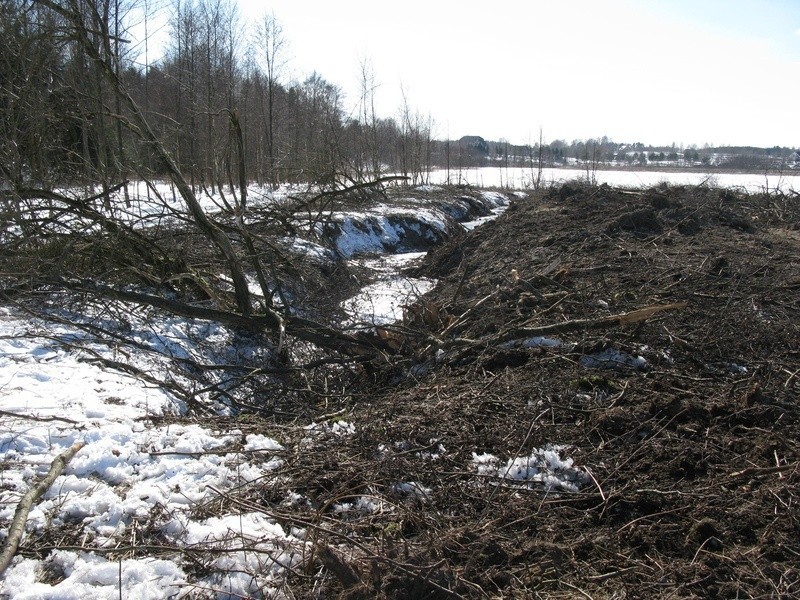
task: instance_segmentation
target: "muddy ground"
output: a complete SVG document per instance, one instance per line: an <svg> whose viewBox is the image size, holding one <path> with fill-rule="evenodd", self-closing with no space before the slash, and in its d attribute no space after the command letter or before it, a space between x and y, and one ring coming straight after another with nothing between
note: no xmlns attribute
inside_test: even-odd
<svg viewBox="0 0 800 600"><path fill-rule="evenodd" d="M357 598L792 598L800 596L800 279L800 198L743 196L716 189L679 187L637 191L569 185L515 202L504 216L433 251L418 272L442 282L426 301L437 317L427 321L429 341L416 343L418 361L431 357L440 343L439 361L408 373L392 367L364 377L345 400L347 418L358 425L355 434L319 448L305 464L309 477L293 473L295 490L308 498L322 538L343 562L328 558L321 580L292 581L294 593ZM478 473L472 454L490 453L504 462L554 444L580 471L578 492ZM332 504L375 496L389 500L392 510L333 512ZM560 340L561 346L519 345L537 327L576 321L546 338ZM618 324L608 317L663 304L671 308L634 323ZM419 492L398 486L398 482L416 482Z"/></svg>

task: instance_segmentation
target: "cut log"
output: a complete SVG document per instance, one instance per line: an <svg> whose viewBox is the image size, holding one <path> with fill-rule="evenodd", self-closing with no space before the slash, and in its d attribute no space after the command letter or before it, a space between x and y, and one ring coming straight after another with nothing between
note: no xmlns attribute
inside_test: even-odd
<svg viewBox="0 0 800 600"><path fill-rule="evenodd" d="M498 339L492 341L496 343L500 343L515 339L538 336L544 336L567 332L603 329L626 325L643 321L660 312L684 309L688 305L687 301L663 305L655 305L628 312L595 319L580 319L536 327L527 328L523 327L504 332Z"/></svg>

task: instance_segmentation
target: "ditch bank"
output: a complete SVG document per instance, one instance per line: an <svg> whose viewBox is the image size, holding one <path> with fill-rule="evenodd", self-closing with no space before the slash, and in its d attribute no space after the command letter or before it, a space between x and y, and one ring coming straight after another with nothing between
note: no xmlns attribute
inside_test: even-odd
<svg viewBox="0 0 800 600"><path fill-rule="evenodd" d="M474 194L456 193L451 190L436 186L421 186L413 189L414 196L390 194L380 201L342 210L332 211L326 220L315 227L315 232L325 245L344 258L372 254L395 254L427 251L480 222L502 212L509 204L509 197L498 192L478 191Z"/></svg>
<svg viewBox="0 0 800 600"><path fill-rule="evenodd" d="M351 276L350 283L354 284L346 298L340 299L339 306L344 315L339 322L351 330L370 329L403 320L403 309L413 304L434 287L436 280L432 278L404 275L403 271L414 266L429 251L502 214L510 204L510 196L495 191L481 190L470 191L434 186L420 186L411 190L391 191L378 201L331 212L315 229L316 241L292 239L292 247L307 256L321 257L331 266L344 261ZM517 192L514 197L522 198L528 195Z"/></svg>

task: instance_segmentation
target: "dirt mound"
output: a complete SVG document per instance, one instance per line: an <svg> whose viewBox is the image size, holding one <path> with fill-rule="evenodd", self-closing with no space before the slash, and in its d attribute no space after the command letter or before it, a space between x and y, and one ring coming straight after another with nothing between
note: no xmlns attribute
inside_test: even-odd
<svg viewBox="0 0 800 600"><path fill-rule="evenodd" d="M655 233L661 233L663 229L662 225L655 211L650 208L642 208L623 214L607 227L609 233L625 232L636 233L645 235Z"/></svg>
<svg viewBox="0 0 800 600"><path fill-rule="evenodd" d="M442 282L427 299L448 316L419 346L415 368L374 373L374 384L351 390L349 407L358 432L315 459L328 462L329 484L309 480L307 494L317 507L343 498L391 495L392 510L339 513L323 510L327 528L341 527L363 546L347 554L362 583L350 589L351 597L584 597L671 598L794 597L800 592L800 515L799 502L800 374L800 237L792 230L800 209L784 199L742 196L705 188L667 188L638 192L572 185L512 205L504 216L431 252L420 272Z"/></svg>

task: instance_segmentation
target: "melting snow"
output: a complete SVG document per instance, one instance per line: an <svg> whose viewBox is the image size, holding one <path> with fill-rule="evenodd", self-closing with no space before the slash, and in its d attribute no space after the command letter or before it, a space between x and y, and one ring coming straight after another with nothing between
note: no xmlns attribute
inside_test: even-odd
<svg viewBox="0 0 800 600"><path fill-rule="evenodd" d="M579 361L581 365L587 368L615 368L624 367L636 369L641 369L645 367L647 363L646 359L641 356L634 356L617 350L612 348L608 348L604 350L591 355L582 356Z"/></svg>
<svg viewBox="0 0 800 600"><path fill-rule="evenodd" d="M103 599L115 599L120 597L119 584L121 580L125 598L135 598L141 600L159 600L177 595L186 580L185 574L173 561L148 558L110 561L93 553L56 550L44 561L29 559L18 559L6 574L1 590L9 598L20 600L79 600L84 598ZM51 571L64 573L64 579L52 585L39 582L40 569L44 564Z"/></svg>
<svg viewBox="0 0 800 600"><path fill-rule="evenodd" d="M483 191L480 196L490 205L490 213L487 215L460 224L467 230L471 230L485 223L493 220L500 216L507 210L509 203L508 198L502 193L491 191Z"/></svg>
<svg viewBox="0 0 800 600"><path fill-rule="evenodd" d="M342 307L350 317L349 325L356 326L363 324L369 326L390 324L402 320L403 316L403 307L413 303L434 287L435 282L428 279L415 279L398 277L398 278L381 281L367 286L357 295L343 303Z"/></svg>
<svg viewBox="0 0 800 600"><path fill-rule="evenodd" d="M473 453L472 463L480 475L495 477L519 483L527 487L541 487L546 491L559 491L574 492L578 491L579 487L588 481L588 475L574 466L571 458L562 459L559 453L562 447L556 446L548 446L540 449L534 449L530 456L509 458L504 466L498 457L487 453L481 454Z"/></svg>
<svg viewBox="0 0 800 600"><path fill-rule="evenodd" d="M394 323L403 320L403 307L412 304L436 285L435 280L424 278L412 278L395 275L399 269L412 263L425 255L425 253L403 253L405 254L354 259L353 263L371 270L377 281L365 287L355 296L342 303L342 308L349 317L344 326L355 327L369 327Z"/></svg>
<svg viewBox="0 0 800 600"><path fill-rule="evenodd" d="M80 329L19 319L7 309L0 311L0 379L4 386L0 401L0 461L5 465L0 475L0 539L4 536L19 499L47 470L55 457L78 440L86 444L30 512L25 530L31 532L64 525L81 527L88 551L53 551L44 562L64 576L57 584L39 581L43 562L16 556L0 584L0 596L14 599L75 598L161 598L176 595L189 577L176 562L144 558L109 561L90 550L128 544L140 521L150 519L154 511L174 516L162 524L163 533L186 545L204 543L214 547L235 547L234 533L242 527L257 549L252 553L222 552L211 566L232 571L194 584L245 596L269 584L279 570L296 562L298 541L262 515L241 515L234 512L201 522L189 521L183 511L218 497L214 489L227 490L265 477L282 465L280 443L264 435L244 436L235 430L222 434L207 426L174 424L153 426L139 418L179 413L184 409L182 402L163 389L146 384L139 378L103 367L97 357L130 362L154 372L165 367L164 359L171 356L193 356L197 351L187 335L196 325L176 319L141 321L134 310L127 313L134 337L152 351L129 356L91 339ZM222 328L205 324L200 326L211 339L228 340ZM254 455L243 455L232 448L243 446Z"/></svg>
<svg viewBox="0 0 800 600"><path fill-rule="evenodd" d="M447 230L447 219L442 212L435 208L421 205L413 209L386 205L377 205L360 212L338 212L331 215L331 223L324 226L324 233L332 239L338 252L346 258L361 254L391 252L415 249L418 242L406 243L409 238L427 240L428 245L442 240ZM413 199L406 199L408 203L419 203Z"/></svg>

